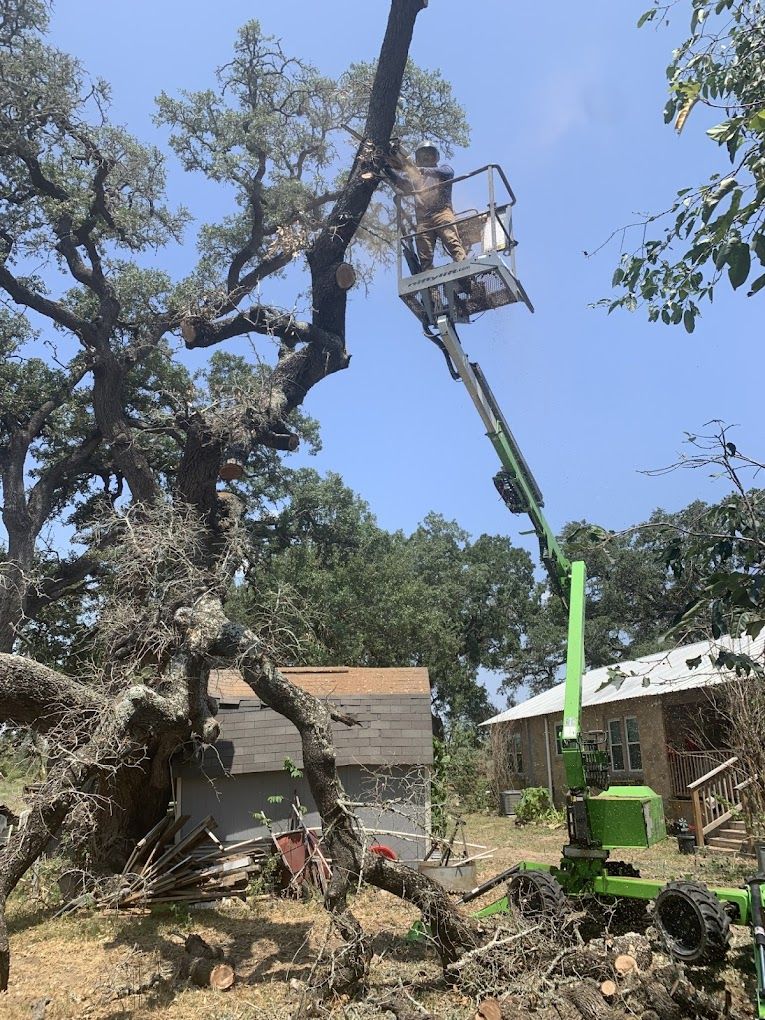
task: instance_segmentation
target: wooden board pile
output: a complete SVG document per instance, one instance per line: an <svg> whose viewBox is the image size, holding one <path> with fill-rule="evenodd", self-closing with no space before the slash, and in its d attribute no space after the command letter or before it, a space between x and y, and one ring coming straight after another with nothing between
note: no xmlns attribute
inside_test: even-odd
<svg viewBox="0 0 765 1020"><path fill-rule="evenodd" d="M243 897L251 876L259 871L263 860L270 852L270 837L253 838L225 847L212 831L218 826L212 816L207 817L176 842L176 837L190 820L190 816L182 815L176 818L169 814L158 823L137 844L117 881L111 888L98 891L95 897L97 906L116 908L133 907L159 903L210 901L229 896Z"/></svg>

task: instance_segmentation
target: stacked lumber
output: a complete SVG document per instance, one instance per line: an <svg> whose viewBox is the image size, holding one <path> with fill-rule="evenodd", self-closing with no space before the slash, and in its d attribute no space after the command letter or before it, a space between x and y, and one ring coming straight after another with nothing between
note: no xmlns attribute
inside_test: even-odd
<svg viewBox="0 0 765 1020"><path fill-rule="evenodd" d="M269 838L255 838L225 847L213 833L218 824L211 815L192 827L182 838L176 838L190 820L188 814L174 818L170 813L153 827L136 845L115 885L97 894L96 901L99 906L118 908L177 902L191 903L218 899L228 896L243 896L251 875L259 870L262 860L270 851Z"/></svg>

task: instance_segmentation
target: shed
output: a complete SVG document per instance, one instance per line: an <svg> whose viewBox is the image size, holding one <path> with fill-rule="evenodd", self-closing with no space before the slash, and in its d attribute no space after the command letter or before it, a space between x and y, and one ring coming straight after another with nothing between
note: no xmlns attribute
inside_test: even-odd
<svg viewBox="0 0 765 1020"><path fill-rule="evenodd" d="M423 857L430 826L430 774L433 761L430 683L427 668L370 668L337 666L283 668L282 673L297 685L357 719L361 725L349 727L333 722L339 776L362 824L369 829L411 833L410 839L380 835L380 841L393 848L401 858L416 861ZM192 815L192 823L212 814L219 824L215 834L224 842L234 842L266 833L264 814L277 832L291 826L291 804L295 793L306 807L305 824L318 827L321 823L305 777L296 778L285 765L286 760L302 771L303 761L298 730L286 719L262 703L236 670L212 671L208 692L219 701L220 736L214 747L196 750L192 756L176 757L173 766L177 812Z"/></svg>

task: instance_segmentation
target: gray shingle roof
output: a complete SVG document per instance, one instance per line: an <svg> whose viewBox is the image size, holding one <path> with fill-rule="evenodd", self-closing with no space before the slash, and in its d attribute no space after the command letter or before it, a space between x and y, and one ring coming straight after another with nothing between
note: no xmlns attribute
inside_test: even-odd
<svg viewBox="0 0 765 1020"><path fill-rule="evenodd" d="M351 727L332 723L338 765L431 764L433 759L432 742L431 702L429 693L344 695L327 699L341 711L356 717L362 725ZM217 716L222 732L214 748L205 749L202 766L209 775L220 774L221 766L233 774L282 770L287 756L299 767L303 765L301 745L297 730L288 720L256 700L240 703L239 708L222 708Z"/></svg>

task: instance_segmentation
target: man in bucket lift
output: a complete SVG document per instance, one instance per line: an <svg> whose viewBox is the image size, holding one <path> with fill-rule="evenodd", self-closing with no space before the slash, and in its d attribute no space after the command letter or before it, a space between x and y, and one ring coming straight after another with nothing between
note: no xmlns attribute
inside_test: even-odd
<svg viewBox="0 0 765 1020"><path fill-rule="evenodd" d="M463 261L467 256L459 233L452 205L452 181L454 177L454 170L446 164L439 165L439 151L433 143L428 141L419 145L415 152L415 165L404 159L394 146L388 161L388 176L397 189L414 197L416 221L416 245L421 273L432 268L436 240L439 238L453 261Z"/></svg>

